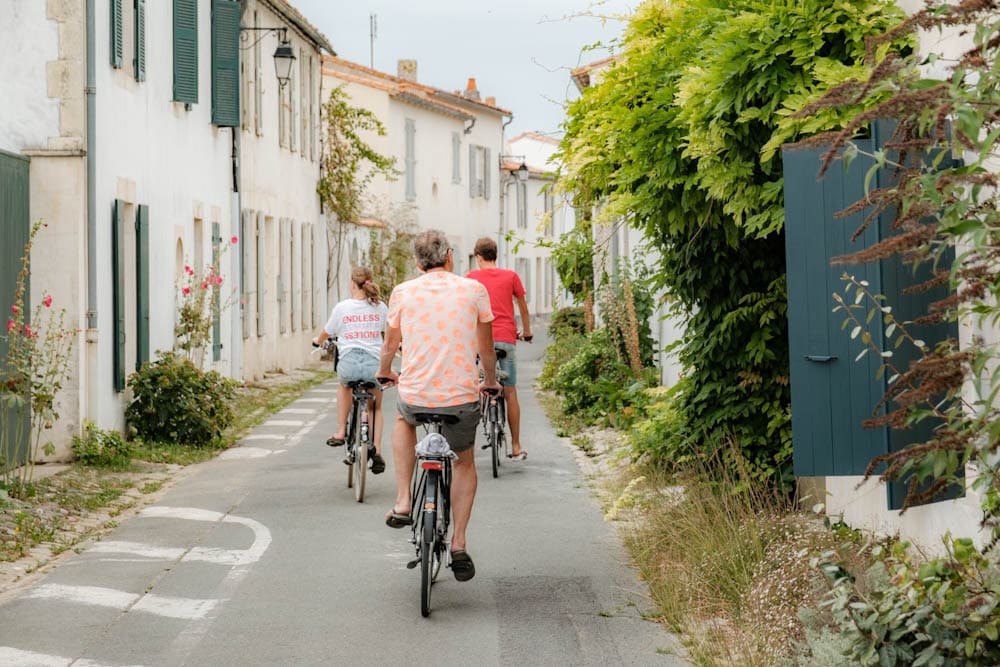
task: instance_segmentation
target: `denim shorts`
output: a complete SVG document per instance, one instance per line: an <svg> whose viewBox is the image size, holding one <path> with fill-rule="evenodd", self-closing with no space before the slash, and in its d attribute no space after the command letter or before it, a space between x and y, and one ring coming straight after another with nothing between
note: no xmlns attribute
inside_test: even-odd
<svg viewBox="0 0 1000 667"><path fill-rule="evenodd" d="M494 342L494 348L506 351L506 356L498 360L500 372L505 374L504 378L497 378L500 384L506 386L512 386L516 385L516 357L515 344L503 342Z"/></svg>
<svg viewBox="0 0 1000 667"><path fill-rule="evenodd" d="M460 452L472 448L475 442L477 426L480 418L480 406L478 401L472 403L443 407L423 407L410 405L397 400L397 410L408 424L417 425L414 415L421 412L434 412L455 415L459 417L459 421L454 424L443 424L442 433L447 440L453 451Z"/></svg>
<svg viewBox="0 0 1000 667"><path fill-rule="evenodd" d="M352 348L341 354L337 364L337 371L338 379L343 382L355 380L363 380L374 381L379 365L380 360L360 348Z"/></svg>

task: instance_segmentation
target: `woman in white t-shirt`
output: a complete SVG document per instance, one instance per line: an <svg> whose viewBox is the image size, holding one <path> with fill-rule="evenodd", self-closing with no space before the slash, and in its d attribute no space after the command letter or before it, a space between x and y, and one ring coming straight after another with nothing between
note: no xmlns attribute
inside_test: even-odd
<svg viewBox="0 0 1000 667"><path fill-rule="evenodd" d="M327 445L336 446L344 445L348 414L352 401L352 391L345 383L354 380L366 380L374 382L379 367L381 350L387 315L387 307L380 297L380 289L373 283L371 269L356 266L351 275L351 298L341 301L334 307L324 328L314 340L315 344L320 345L330 337L336 337L338 352L337 372L340 383L338 395L338 424L336 433L327 440ZM382 421L381 406L381 391L375 391L373 416L374 422L374 453L370 453L371 469L374 474L382 473L386 466L381 454Z"/></svg>

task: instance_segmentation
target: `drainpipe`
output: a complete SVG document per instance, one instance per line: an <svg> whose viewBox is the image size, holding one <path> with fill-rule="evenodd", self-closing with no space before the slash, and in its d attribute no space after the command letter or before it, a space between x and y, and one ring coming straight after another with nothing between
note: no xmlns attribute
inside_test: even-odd
<svg viewBox="0 0 1000 667"><path fill-rule="evenodd" d="M98 324L97 267L97 222L96 177L97 148L96 133L96 36L95 5L98 0L86 0L86 85L85 89L86 109L86 197L87 215L86 260L87 264L86 359L86 380L88 388L84 412L92 422L99 423L98 396L98 369L97 329Z"/></svg>
<svg viewBox="0 0 1000 667"><path fill-rule="evenodd" d="M499 225L499 230L497 239L498 247L498 265L504 268L511 268L507 256L508 245L505 238L506 233L505 224L505 203L507 188L510 182L510 178L505 178L505 171L501 169L499 181L499 204L500 208ZM504 138L506 127L514 120L512 115L507 121L502 124L501 131L501 138L500 153L503 154L506 149L504 142ZM503 158L498 155L498 161L502 167Z"/></svg>

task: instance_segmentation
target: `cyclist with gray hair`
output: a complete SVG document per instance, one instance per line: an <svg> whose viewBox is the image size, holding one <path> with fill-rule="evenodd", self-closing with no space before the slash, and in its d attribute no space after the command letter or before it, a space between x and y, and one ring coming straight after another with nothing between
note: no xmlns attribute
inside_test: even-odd
<svg viewBox="0 0 1000 667"><path fill-rule="evenodd" d="M480 414L479 395L484 389L501 390L495 376L496 361L492 333L493 316L487 291L481 283L454 274L453 252L445 234L438 230L428 230L418 235L413 242L414 256L422 275L397 286L390 296L386 331L378 377L392 379L398 387L398 413L392 435L394 464L397 483L397 495L394 507L386 516L386 524L396 529L411 524L411 478L415 464L416 424L415 414L429 411L454 415L459 422L443 426L443 434L458 457L454 463L451 495L454 529L451 544L451 566L456 580L467 581L475 575L475 567L466 549L466 533L478 482L474 458L474 442ZM402 342L403 346L401 371L398 375L390 369L392 361ZM476 362L477 352L483 361L485 381L480 384Z"/></svg>

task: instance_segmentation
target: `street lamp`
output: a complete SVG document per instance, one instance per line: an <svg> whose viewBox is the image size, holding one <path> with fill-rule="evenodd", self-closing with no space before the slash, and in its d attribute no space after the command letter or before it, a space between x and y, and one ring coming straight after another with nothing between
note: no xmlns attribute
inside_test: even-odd
<svg viewBox="0 0 1000 667"><path fill-rule="evenodd" d="M280 32L279 44L273 55L276 78L281 89L290 81L291 75L296 58L290 42L287 37L287 27L240 27L240 40L245 42L249 39L245 32L263 32L253 43L241 48L246 50L256 45L267 34L271 32Z"/></svg>

